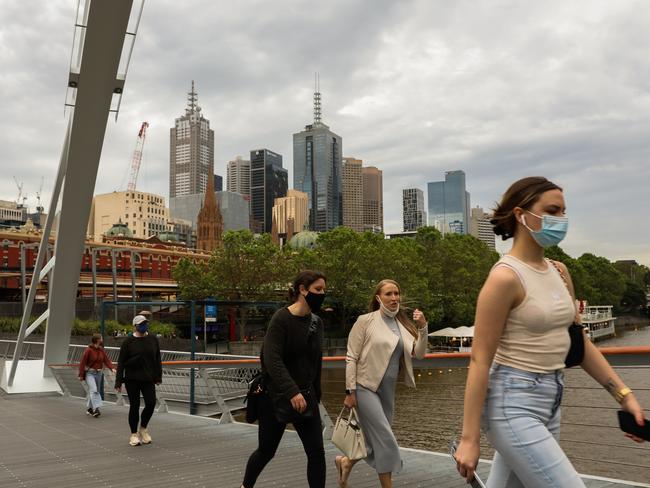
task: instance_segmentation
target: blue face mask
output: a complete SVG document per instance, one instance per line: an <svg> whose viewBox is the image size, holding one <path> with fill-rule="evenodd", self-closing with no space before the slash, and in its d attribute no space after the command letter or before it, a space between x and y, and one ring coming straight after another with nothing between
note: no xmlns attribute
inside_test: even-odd
<svg viewBox="0 0 650 488"><path fill-rule="evenodd" d="M140 333L145 334L148 330L149 325L146 321L141 323L136 326L136 330Z"/></svg>
<svg viewBox="0 0 650 488"><path fill-rule="evenodd" d="M543 221L539 231L534 231L525 223L525 216L522 215L522 223L529 231L534 240L542 247L546 248L559 244L566 236L568 229L568 217L559 217L548 215L540 216L528 211L527 212Z"/></svg>

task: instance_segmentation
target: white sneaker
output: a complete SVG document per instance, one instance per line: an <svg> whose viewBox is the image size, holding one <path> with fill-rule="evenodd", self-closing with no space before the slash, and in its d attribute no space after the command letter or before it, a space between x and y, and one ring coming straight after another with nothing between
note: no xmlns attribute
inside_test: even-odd
<svg viewBox="0 0 650 488"><path fill-rule="evenodd" d="M141 441L140 437L138 433L134 433L130 435L130 437L129 444L132 446L137 446L141 445Z"/></svg>
<svg viewBox="0 0 650 488"><path fill-rule="evenodd" d="M139 433L140 439L142 444L149 444L152 442L152 438L149 434L147 429L142 427L139 429Z"/></svg>

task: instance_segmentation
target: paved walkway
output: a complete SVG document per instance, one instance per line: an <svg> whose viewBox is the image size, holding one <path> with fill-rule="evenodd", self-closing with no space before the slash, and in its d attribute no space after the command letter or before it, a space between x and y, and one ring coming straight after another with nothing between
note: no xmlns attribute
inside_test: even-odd
<svg viewBox="0 0 650 488"><path fill-rule="evenodd" d="M56 396L0 396L0 486L4 488L147 487L196 487L239 488L246 459L256 446L257 428L246 424L220 425L208 418L175 414L155 414L149 429L154 441L150 446L130 447L128 443L127 409L110 404L105 405L100 418L85 416L83 400ZM459 488L468 486L458 476L448 457L404 449L405 471L395 478L395 487ZM305 468L306 463L299 439L293 432L287 432L276 457L267 467L258 481L257 487L290 488L306 488ZM376 475L363 463L358 463L350 480L350 488L374 488L378 486ZM328 464L328 488L337 486L333 460L337 450L329 444L325 447ZM586 481L589 488L619 488L644 485L630 485L591 479ZM478 472L486 476L490 465L482 464Z"/></svg>

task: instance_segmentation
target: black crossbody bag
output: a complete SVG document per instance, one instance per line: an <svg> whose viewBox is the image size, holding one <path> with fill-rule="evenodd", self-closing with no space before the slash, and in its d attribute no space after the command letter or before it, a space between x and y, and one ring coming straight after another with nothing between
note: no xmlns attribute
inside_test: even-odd
<svg viewBox="0 0 650 488"><path fill-rule="evenodd" d="M246 405L246 422L253 423L259 419L260 405L261 395L266 393L266 388L264 382L264 375L260 370L252 379L249 383L249 388L246 396L244 402Z"/></svg>

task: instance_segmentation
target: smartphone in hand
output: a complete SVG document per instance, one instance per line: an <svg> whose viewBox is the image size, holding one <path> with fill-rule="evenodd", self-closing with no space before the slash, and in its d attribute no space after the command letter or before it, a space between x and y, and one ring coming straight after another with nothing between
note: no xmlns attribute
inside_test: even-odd
<svg viewBox="0 0 650 488"><path fill-rule="evenodd" d="M469 483L472 488L486 488L485 484L480 478L475 471L473 480ZM455 466L456 464L456 460L454 456L457 449L457 445L456 441L452 441L450 445L450 456Z"/></svg>
<svg viewBox="0 0 650 488"><path fill-rule="evenodd" d="M650 420L645 419L645 423L642 427L638 425L633 415L627 411L619 410L618 413L619 427L625 432L646 440L646 441L650 441Z"/></svg>

